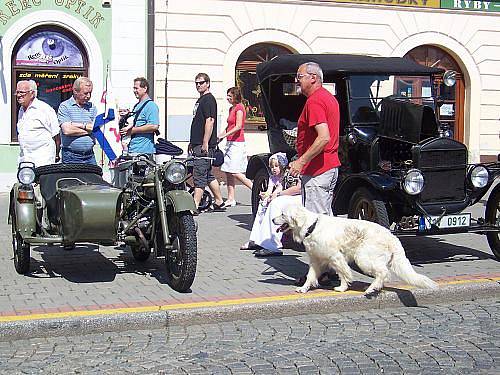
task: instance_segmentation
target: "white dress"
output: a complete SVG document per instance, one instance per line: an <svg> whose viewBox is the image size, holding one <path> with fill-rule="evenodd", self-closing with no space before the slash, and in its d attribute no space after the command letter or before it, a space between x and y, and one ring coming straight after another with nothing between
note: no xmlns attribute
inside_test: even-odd
<svg viewBox="0 0 500 375"><path fill-rule="evenodd" d="M272 219L280 215L285 207L289 205L302 205L302 199L300 193L299 195L281 195L272 200L264 212L260 211L257 214L252 229L250 237L250 241L252 241L256 244L266 249L273 251L278 251L282 246L281 242L282 236L282 232L277 232L278 225L275 225L272 221Z"/></svg>

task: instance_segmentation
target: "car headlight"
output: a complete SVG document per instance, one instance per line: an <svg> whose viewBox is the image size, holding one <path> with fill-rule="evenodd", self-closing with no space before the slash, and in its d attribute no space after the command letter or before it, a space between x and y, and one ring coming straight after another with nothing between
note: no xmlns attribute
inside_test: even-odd
<svg viewBox="0 0 500 375"><path fill-rule="evenodd" d="M17 175L18 181L22 184L28 185L34 182L35 180L35 171L33 167L29 166L27 166L19 168Z"/></svg>
<svg viewBox="0 0 500 375"><path fill-rule="evenodd" d="M475 188L481 188L485 187L488 183L489 179L489 174L488 169L481 165L476 165L471 171L469 176L470 180L470 181Z"/></svg>
<svg viewBox="0 0 500 375"><path fill-rule="evenodd" d="M402 182L402 186L405 192L410 195L416 195L422 192L424 185L424 178L421 172L417 169L410 169L406 174Z"/></svg>
<svg viewBox="0 0 500 375"><path fill-rule="evenodd" d="M168 166L165 171L165 176L168 181L173 184L177 184L183 182L186 176L186 168L184 164L179 162L174 162L169 165Z"/></svg>

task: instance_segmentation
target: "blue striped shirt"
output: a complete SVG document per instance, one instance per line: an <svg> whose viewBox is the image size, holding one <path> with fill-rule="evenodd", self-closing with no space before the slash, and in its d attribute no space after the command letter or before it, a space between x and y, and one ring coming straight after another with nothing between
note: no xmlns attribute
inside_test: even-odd
<svg viewBox="0 0 500 375"><path fill-rule="evenodd" d="M97 113L96 107L90 102L85 103L83 107L78 106L73 96L67 100L61 103L58 109L57 117L60 125L66 122L85 123L89 123L93 124ZM61 141L62 147L71 149L71 150L79 152L86 152L92 150L95 140L92 135L72 136L64 135L61 131Z"/></svg>

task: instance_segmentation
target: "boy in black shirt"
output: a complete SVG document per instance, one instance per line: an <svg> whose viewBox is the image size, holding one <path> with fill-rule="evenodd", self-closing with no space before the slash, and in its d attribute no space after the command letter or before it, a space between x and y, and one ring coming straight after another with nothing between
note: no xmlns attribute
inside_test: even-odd
<svg viewBox="0 0 500 375"><path fill-rule="evenodd" d="M193 112L193 120L191 126L189 149L195 157L212 157L215 148L217 144L217 104L215 98L209 91L210 85L210 79L208 75L204 73L198 73L195 78L195 84L200 96L195 105ZM208 186L214 195L215 201L213 205L215 211L225 211L225 207L223 202L219 184L212 173L212 167L211 160L207 159L195 159L193 165L193 179L195 188L194 199L197 206L199 205L205 187Z"/></svg>

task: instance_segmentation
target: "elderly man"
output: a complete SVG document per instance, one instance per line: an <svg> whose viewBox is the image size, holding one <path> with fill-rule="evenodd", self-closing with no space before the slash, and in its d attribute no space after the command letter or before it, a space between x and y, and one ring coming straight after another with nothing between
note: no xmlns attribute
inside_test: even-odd
<svg viewBox="0 0 500 375"><path fill-rule="evenodd" d="M334 188L337 180L340 163L338 155L339 137L339 105L334 96L322 86L323 78L323 73L318 63L311 62L300 65L296 77L299 92L308 97L298 121L297 134L297 143L298 159L290 164L290 171L293 176L301 175L302 189L302 198L305 207L313 212L331 215Z"/></svg>
<svg viewBox="0 0 500 375"><path fill-rule="evenodd" d="M93 85L89 78L85 77L78 77L73 84L73 96L60 104L57 114L62 133L61 137L62 143L62 163L84 163L97 165L93 149L95 143L95 139L92 134L94 120L97 113L96 107L89 101L92 93Z"/></svg>
<svg viewBox="0 0 500 375"><path fill-rule="evenodd" d="M128 153L147 154L155 154L154 135L157 131L159 127L159 109L157 105L149 96L149 83L144 77L139 77L134 80L133 93L139 101L133 108L134 119L133 123L121 129L120 133L124 136L130 136L131 140L128 146Z"/></svg>
<svg viewBox="0 0 500 375"><path fill-rule="evenodd" d="M17 101L20 105L18 116L17 128L20 151L19 162L27 161L32 162L38 167L43 165L52 164L58 161L60 140L59 133L59 126L54 108L37 98L37 85L35 81L31 80L29 81L23 80L18 82L15 93Z"/></svg>
<svg viewBox="0 0 500 375"><path fill-rule="evenodd" d="M308 62L299 67L296 76L297 91L308 97L298 121L297 130L297 143L298 159L290 163L290 173L294 176L301 176L302 196L303 205L311 211L322 214L332 215L332 205L334 189L336 184L340 163L338 155L339 137L339 106L335 97L323 87L323 73L319 65L313 62ZM320 283L334 278L334 274L324 273L319 277ZM306 275L296 280L296 285L300 286L305 283Z"/></svg>

